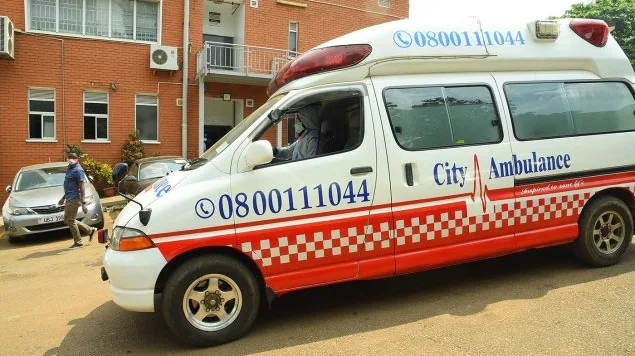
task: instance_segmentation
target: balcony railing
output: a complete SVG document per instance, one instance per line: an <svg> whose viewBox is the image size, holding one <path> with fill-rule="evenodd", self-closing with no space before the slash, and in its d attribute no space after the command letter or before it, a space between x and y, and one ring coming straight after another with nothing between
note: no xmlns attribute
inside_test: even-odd
<svg viewBox="0 0 635 356"><path fill-rule="evenodd" d="M284 50L261 47L232 44L213 42L206 42L203 49L198 54L198 71L199 75L205 75L209 73L221 73L272 78L282 67L294 58L288 51Z"/></svg>

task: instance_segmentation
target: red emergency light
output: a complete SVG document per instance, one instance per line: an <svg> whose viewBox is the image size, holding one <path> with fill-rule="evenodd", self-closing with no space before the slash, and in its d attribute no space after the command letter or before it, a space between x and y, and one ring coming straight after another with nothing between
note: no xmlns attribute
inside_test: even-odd
<svg viewBox="0 0 635 356"><path fill-rule="evenodd" d="M575 19L570 22L570 27L575 33L588 42L597 47L604 47L607 43L609 32L609 27L603 20L583 19Z"/></svg>
<svg viewBox="0 0 635 356"><path fill-rule="evenodd" d="M357 44L355 45L346 45L315 49L315 50L306 53L295 60L285 65L276 75L271 81L267 90L268 95L270 96L283 86L293 81L313 74L340 69L356 65L369 56L372 51L372 47L367 44Z"/></svg>

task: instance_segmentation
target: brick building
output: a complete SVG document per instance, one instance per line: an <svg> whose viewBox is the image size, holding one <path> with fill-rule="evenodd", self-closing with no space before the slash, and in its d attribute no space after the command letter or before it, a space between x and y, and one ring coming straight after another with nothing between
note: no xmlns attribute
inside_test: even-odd
<svg viewBox="0 0 635 356"><path fill-rule="evenodd" d="M231 0L191 0L189 7L189 46L184 46L184 0L3 0L0 4L0 16L6 16L15 24L14 59L0 59L0 186L10 185L19 167L31 164L63 160L63 148L68 144L79 144L93 158L113 164L119 161L122 147L129 133L139 128L148 154L197 156L201 152L204 132L210 144L267 100L266 87L274 72L296 55L337 36L371 25L408 17L408 0ZM178 70L157 70L151 68L151 49L153 45L173 47L177 55ZM283 144L287 141L286 124L267 136L274 143ZM188 97L183 101L184 47L188 50ZM185 143L183 139L183 103L187 106ZM0 205L8 196L2 189Z"/></svg>

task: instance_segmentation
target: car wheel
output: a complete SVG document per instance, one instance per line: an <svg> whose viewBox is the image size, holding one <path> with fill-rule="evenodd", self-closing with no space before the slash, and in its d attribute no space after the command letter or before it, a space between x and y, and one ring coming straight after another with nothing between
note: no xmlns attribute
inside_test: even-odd
<svg viewBox="0 0 635 356"><path fill-rule="evenodd" d="M594 266L607 266L617 263L630 245L633 235L633 218L627 206L620 200L614 197L606 196L593 201L584 210L579 222L580 230L579 237L574 243L574 250L577 256L585 262Z"/></svg>
<svg viewBox="0 0 635 356"><path fill-rule="evenodd" d="M260 291L255 277L246 266L234 259L220 255L204 255L186 262L175 271L168 280L163 293L161 312L166 323L173 333L186 342L196 346L210 346L225 343L238 338L246 333L252 325L257 315L260 303Z"/></svg>

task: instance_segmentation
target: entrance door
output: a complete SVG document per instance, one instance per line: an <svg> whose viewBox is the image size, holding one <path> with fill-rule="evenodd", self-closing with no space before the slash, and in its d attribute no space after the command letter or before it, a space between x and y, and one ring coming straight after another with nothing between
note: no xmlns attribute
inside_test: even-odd
<svg viewBox="0 0 635 356"><path fill-rule="evenodd" d="M391 185L394 226L394 237L396 241L396 272L402 273L475 259L514 250L514 222L513 171L508 169L512 159L509 141L505 138L506 124L499 114L503 110L492 76L485 74L462 74L458 75L432 75L395 78L379 78L373 80L380 104L385 134Z"/></svg>
<svg viewBox="0 0 635 356"><path fill-rule="evenodd" d="M250 253L267 272L267 284L276 291L281 291L357 278L359 256L364 244L365 229L369 222L369 215L375 189L377 166L375 135L365 90L360 86L349 87L322 89L285 106L290 111L301 111L306 107L314 107L305 114L319 119L310 119L313 124L304 126L312 130L312 135L320 132L320 143L310 150L304 150L302 159L284 161L279 153L278 162L243 172L232 171L231 181L232 193L236 198L235 220L238 246ZM236 168L242 151L238 151L234 157ZM265 133L271 127L262 127L260 134Z"/></svg>

